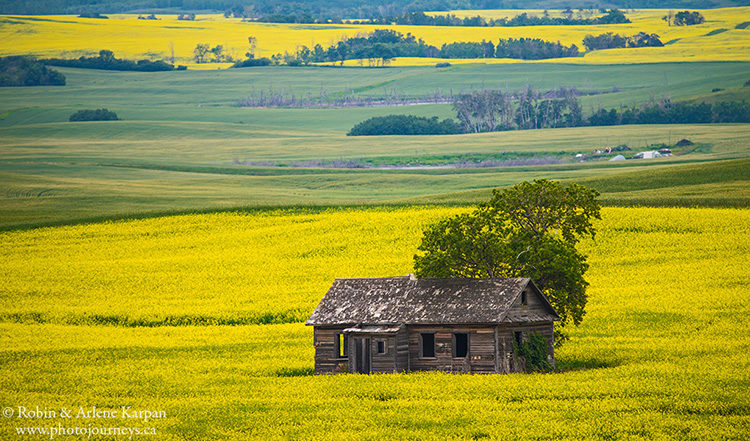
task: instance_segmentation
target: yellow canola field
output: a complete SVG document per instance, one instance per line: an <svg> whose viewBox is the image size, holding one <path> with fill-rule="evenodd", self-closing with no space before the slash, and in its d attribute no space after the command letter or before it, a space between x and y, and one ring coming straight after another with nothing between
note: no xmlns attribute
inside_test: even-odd
<svg viewBox="0 0 750 441"><path fill-rule="evenodd" d="M750 29L734 29L737 25L750 20L750 7L702 10L707 22L700 25L679 27L669 26L661 19L667 10L650 10L628 11L627 15L634 22L629 24L580 26L486 27L481 28L469 27L274 24L248 22L216 15L199 15L197 21L178 21L175 15L160 16L161 20L138 20L136 15L112 15L109 20L79 18L74 16L0 16L0 37L4 42L0 55L33 54L41 56L74 57L95 53L102 49L113 50L118 57L159 59L171 57L173 50L177 62L185 64L191 61L192 51L199 42L222 46L235 58L243 58L248 49L248 36L257 37L257 56L269 56L286 51L292 52L299 46L320 44L326 47L344 37L368 32L380 28L390 28L406 34L410 33L436 46L456 41L476 41L531 37L581 46L585 35L609 32L630 35L640 32L657 33L667 45L662 48L621 49L596 51L579 58L544 60L550 62L602 64L690 61L750 60ZM490 17L511 17L523 11L453 11L458 15L482 15ZM393 65L425 65L425 60L403 59L393 61ZM517 62L517 60L485 60L489 62ZM711 36L705 35L718 29L727 30ZM466 62L466 60L447 60L453 62ZM347 64L357 65L356 60Z"/></svg>
<svg viewBox="0 0 750 441"><path fill-rule="evenodd" d="M422 225L466 209L439 206L332 210L319 213L289 210L266 212L189 215L0 233L0 312L1 403L53 409L87 406L164 410L168 417L145 425L119 419L79 421L80 425L156 426L159 440L207 439L400 440L542 439L567 440L741 440L750 432L750 368L749 349L750 281L746 258L750 250L750 210L742 209L604 208L595 241L587 240L581 245L590 262L587 314L570 341L556 351L559 373L524 375L469 375L439 374L313 376L312 329L301 324L336 277L376 277L409 273ZM149 319L219 317L241 319L253 311L274 317L291 310L297 323L240 326L168 326L190 324L117 322L106 318ZM20 420L1 418L0 439L14 439L16 426L75 424L57 419Z"/></svg>
<svg viewBox="0 0 750 441"><path fill-rule="evenodd" d="M143 323L179 320L183 323L297 321L305 319L335 277L382 277L410 273L423 225L467 209L415 207L406 209L328 210L321 213L296 213L291 209L251 214L225 213L181 216L0 233L0 279L7 281L0 288L0 311L6 318L38 315L45 321L76 324L103 321ZM631 288L651 293L652 285L634 281L622 285L617 282L624 274L608 274L624 260L634 263L632 270L647 273L697 247L693 234L699 234L708 254L714 249L726 249L726 257L680 262L681 266L705 277L737 277L738 281L749 276L744 266L733 268L735 258L750 247L750 210L624 209L606 208L597 242L586 241L586 252L592 255L592 294ZM711 266L720 264L725 274L711 275ZM662 274L665 283L673 276Z"/></svg>

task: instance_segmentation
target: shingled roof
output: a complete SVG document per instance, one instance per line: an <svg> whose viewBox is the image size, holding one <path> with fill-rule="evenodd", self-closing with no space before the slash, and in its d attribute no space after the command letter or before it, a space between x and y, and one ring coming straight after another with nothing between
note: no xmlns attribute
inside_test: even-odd
<svg viewBox="0 0 750 441"><path fill-rule="evenodd" d="M527 316L524 321L548 321L559 320L559 316L529 278L485 279L445 279L431 278L415 279L407 276L403 277L356 279L336 279L327 293L306 323L308 325L368 324L373 325L402 324L484 324L507 323L519 321L517 314L509 314L511 305L529 284L541 297L548 311Z"/></svg>

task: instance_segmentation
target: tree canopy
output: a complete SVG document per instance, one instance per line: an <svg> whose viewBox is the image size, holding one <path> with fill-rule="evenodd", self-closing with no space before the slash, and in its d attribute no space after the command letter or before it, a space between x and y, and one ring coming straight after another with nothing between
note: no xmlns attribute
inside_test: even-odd
<svg viewBox="0 0 750 441"><path fill-rule="evenodd" d="M592 219L600 219L600 206L597 191L575 184L563 185L557 182L542 179L518 184L505 190L494 190L492 198L488 202L481 204L472 212L444 219L426 228L419 249L420 253L414 256L417 277L482 278L526 277L532 279L548 298L562 319L555 333L558 344L568 337L562 328L571 323L577 325L583 320L587 299L584 275L588 268L586 257L575 248L581 238L596 235Z"/></svg>
<svg viewBox="0 0 750 441"><path fill-rule="evenodd" d="M66 59L54 58L39 60L45 64L54 66L109 70L124 71L134 71L149 72L179 70L185 70L186 66L178 66L177 68L172 64L162 61L153 61L145 59L135 61L116 58L113 52L109 50L100 50L98 56L87 57L83 56L76 59Z"/></svg>
<svg viewBox="0 0 750 441"><path fill-rule="evenodd" d="M66 82L65 76L57 71L46 67L43 63L28 56L9 56L7 57L0 57L0 87L11 86L22 86L57 85L64 86Z"/></svg>
<svg viewBox="0 0 750 441"><path fill-rule="evenodd" d="M380 117L373 117L357 124L346 134L350 136L394 135L433 135L456 134L461 132L460 128L452 119L446 119L439 121L438 117L427 118L410 115L389 115Z"/></svg>

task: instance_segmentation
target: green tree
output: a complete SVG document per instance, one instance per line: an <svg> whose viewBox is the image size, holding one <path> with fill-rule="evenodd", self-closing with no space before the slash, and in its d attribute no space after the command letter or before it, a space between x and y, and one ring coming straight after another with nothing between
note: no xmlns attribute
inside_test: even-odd
<svg viewBox="0 0 750 441"><path fill-rule="evenodd" d="M688 10L679 12L674 16L673 20L673 24L677 26L684 26L695 25L700 24L705 22L704 16L697 11L686 11Z"/></svg>
<svg viewBox="0 0 750 441"><path fill-rule="evenodd" d="M586 257L575 248L581 238L595 235L592 219L600 219L600 206L597 191L573 183L565 186L557 182L542 179L531 182L523 182L505 190L494 190L492 198L487 202L479 205L473 212L444 219L426 228L419 249L420 253L414 256L417 277L477 278L530 277L549 299L561 318L556 334L557 345L568 338L563 328L570 324L578 325L583 319L587 299L584 275L588 268Z"/></svg>
<svg viewBox="0 0 750 441"><path fill-rule="evenodd" d="M213 55L214 61L218 63L225 61L227 57L224 53L224 49L222 45L218 45L210 49L210 51Z"/></svg>
<svg viewBox="0 0 750 441"><path fill-rule="evenodd" d="M194 59L196 63L206 63L206 57L210 50L209 44L203 43L199 43L194 50Z"/></svg>
<svg viewBox="0 0 750 441"><path fill-rule="evenodd" d="M349 49L345 41L339 41L336 47L336 54L337 58L342 66L347 57L348 53L349 53Z"/></svg>
<svg viewBox="0 0 750 441"><path fill-rule="evenodd" d="M99 55L100 60L105 63L110 63L116 61L116 59L113 52L109 50L100 50Z"/></svg>

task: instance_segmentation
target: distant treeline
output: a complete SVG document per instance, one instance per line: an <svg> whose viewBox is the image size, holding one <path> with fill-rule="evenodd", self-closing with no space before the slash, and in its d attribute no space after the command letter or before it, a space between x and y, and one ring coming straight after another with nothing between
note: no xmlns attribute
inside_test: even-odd
<svg viewBox="0 0 750 441"><path fill-rule="evenodd" d="M564 93L557 94L562 98L547 98L541 93L527 89L520 92L510 93L494 90L481 90L457 97L453 105L458 121L457 132L450 131L446 133L474 133L498 131L569 127L638 124L744 123L750 122L750 104L744 101L694 104L681 102L673 103L668 101L619 109L600 109L587 118L583 117L580 103L572 89L567 97ZM436 117L430 119L392 115L384 118L372 118L357 125L350 131L348 135L441 134L450 124L451 120L438 121Z"/></svg>
<svg viewBox="0 0 750 441"><path fill-rule="evenodd" d="M492 41L472 42L457 42L445 44L440 48L430 45L410 34L405 35L394 30L379 29L365 35L344 39L326 49L319 44L311 49L306 46L299 47L295 53L276 54L272 58L274 64L286 64L291 66L306 65L313 63L338 62L342 64L347 59L369 60L370 65L387 65L393 57L465 58L498 58L539 59L573 57L580 55L575 45L565 46L557 42L551 42L534 38L502 39L495 45Z"/></svg>
<svg viewBox="0 0 750 441"><path fill-rule="evenodd" d="M583 44L588 51L596 50L616 48L658 47L662 47L663 45L658 34L648 34L644 32L640 32L630 37L623 36L609 32L597 36L589 35L585 36L583 40Z"/></svg>
<svg viewBox="0 0 750 441"><path fill-rule="evenodd" d="M239 17L258 18L274 14L303 16L307 15L317 22L327 22L354 18L369 19L399 16L410 12L427 11L446 11L464 9L558 9L566 3L555 0L532 0L521 2L517 0L307 0L303 2L298 0L95 0L5 0L0 3L0 14L64 14L142 12L149 10L168 9L187 12L212 11L220 11ZM744 0L666 0L609 0L605 2L594 2L593 4L614 8L658 8L662 9L709 8L747 5ZM570 2L570 6L576 6L576 2ZM593 2L581 2L590 6Z"/></svg>
<svg viewBox="0 0 750 441"><path fill-rule="evenodd" d="M92 13L90 12L88 13L81 13L78 17L85 18L105 19L109 19L109 17L95 12Z"/></svg>
<svg viewBox="0 0 750 441"><path fill-rule="evenodd" d="M633 124L677 124L700 123L733 123L750 122L750 105L746 102L722 102L714 104L705 103L695 104L681 102L673 103L669 101L621 109L600 109L587 118L583 117L579 100L572 91L567 97L560 93L557 98L550 99L529 88L523 91L515 93L505 93L494 90L482 90L459 96L454 102L453 107L464 131L475 132L526 129Z"/></svg>
<svg viewBox="0 0 750 441"><path fill-rule="evenodd" d="M680 102L675 103L667 102L623 109L601 109L588 118L589 125L603 126L610 125L643 124L680 124L703 123L750 123L750 104L745 101L735 102L701 103L695 104Z"/></svg>
<svg viewBox="0 0 750 441"><path fill-rule="evenodd" d="M624 13L616 9L610 10L600 17L583 18L583 10L579 11L577 19L573 10L568 9L563 12L564 17L552 17L546 13L541 16L534 16L524 12L512 18L487 19L479 15L471 17L460 18L453 14L441 15L428 15L420 11L406 13L394 16L384 16L363 20L347 20L343 23L365 24L402 25L447 26L497 27L508 26L572 25L585 25L631 23ZM305 13L293 14L271 14L260 17L256 21L282 23L319 23L321 19ZM323 21L331 23L332 19L328 19Z"/></svg>
<svg viewBox="0 0 750 441"><path fill-rule="evenodd" d="M347 134L347 136L399 135L431 135L458 134L463 132L457 123L451 119L445 119L441 122L436 116L431 118L412 116L414 115L390 115L381 117L374 117L359 123L352 128Z"/></svg>
<svg viewBox="0 0 750 441"><path fill-rule="evenodd" d="M48 68L42 63L29 56L9 56L0 58L0 87L15 86L65 85L66 81L65 76L55 70Z"/></svg>
<svg viewBox="0 0 750 441"><path fill-rule="evenodd" d="M530 15L525 12L510 18L487 19L479 15L471 17L460 18L452 14L431 16L421 12L413 12L394 17L386 17L366 21L363 23L410 25L445 26L501 27L555 25L585 25L631 23L624 13L616 9L607 11L605 15L591 18L583 18L583 9L579 13L579 17L575 17L573 10L568 9L563 12L564 17L552 17L547 13L541 16Z"/></svg>
<svg viewBox="0 0 750 441"><path fill-rule="evenodd" d="M115 58L113 51L101 50L98 56L94 57L88 57L82 56L77 59L63 59L55 58L39 60L45 64L56 66L80 68L109 70L126 71L137 71L148 72L161 71L184 70L186 66L180 66L176 67L172 64L161 61L140 60L136 61Z"/></svg>

